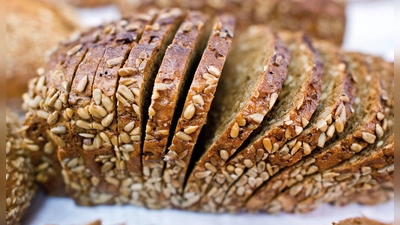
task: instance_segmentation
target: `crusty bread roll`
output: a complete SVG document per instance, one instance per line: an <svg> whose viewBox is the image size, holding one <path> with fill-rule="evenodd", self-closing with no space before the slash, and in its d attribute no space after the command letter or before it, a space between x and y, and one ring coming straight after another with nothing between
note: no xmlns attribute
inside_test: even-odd
<svg viewBox="0 0 400 225"><path fill-rule="evenodd" d="M24 147L25 143L23 141L22 137L18 132L21 127L17 116L13 114L7 109L6 114L6 224L8 225L19 224L35 193L36 187L34 183L34 178L33 167L28 156L29 152Z"/></svg>
<svg viewBox="0 0 400 225"><path fill-rule="evenodd" d="M27 83L29 79L35 76L38 68L44 65L45 57L45 53L65 38L76 28L76 24L73 22L76 17L70 9L53 1L47 0L34 1L28 0L13 0L6 2L7 13L6 16L6 35L7 45L6 52L7 56L6 71L6 78L7 86L6 90L7 102L17 99L27 90Z"/></svg>

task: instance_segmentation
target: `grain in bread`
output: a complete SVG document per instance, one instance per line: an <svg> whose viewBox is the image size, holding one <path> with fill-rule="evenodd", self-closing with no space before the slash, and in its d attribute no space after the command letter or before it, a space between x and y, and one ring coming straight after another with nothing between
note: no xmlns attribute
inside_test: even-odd
<svg viewBox="0 0 400 225"><path fill-rule="evenodd" d="M209 14L230 13L234 14L237 18L238 24L238 28L242 30L247 28L249 25L260 24L267 24L275 30L280 30L282 29L294 31L304 31L314 37L321 39L327 39L338 45L342 43L345 31L346 17L345 11L346 5L345 1L327 0L287 0L283 1L279 0L245 0L247 1L231 0L199 1L183 0L172 0L168 1L158 0L148 0L144 1L130 0L118 0L117 2L123 14L129 15L133 12L150 8L177 7L194 10L200 10Z"/></svg>
<svg viewBox="0 0 400 225"><path fill-rule="evenodd" d="M29 157L29 150L26 148L30 143L23 142L23 138L19 132L21 128L17 115L13 114L9 109L6 109L6 161L5 165L6 173L6 184L5 188L6 206L6 215L5 219L7 225L19 224L31 202L36 190L36 186L34 182L34 170ZM45 169L50 165L42 163L41 168Z"/></svg>
<svg viewBox="0 0 400 225"><path fill-rule="evenodd" d="M202 143L195 151L192 161L196 163L190 174L185 187L185 195L181 207L186 208L193 206L194 208L211 179L213 175L229 158L261 123L264 117L273 106L277 99L286 78L289 59L289 51L285 45L270 29L264 26L253 26L233 40L232 50L228 55L226 65L223 70L214 100L212 104L207 123L202 132L204 136L198 139L198 143Z"/></svg>
<svg viewBox="0 0 400 225"><path fill-rule="evenodd" d="M7 13L6 16L6 31L7 46L6 51L7 55L6 72L6 78L7 86L6 90L7 100L7 104L11 101L20 101L19 97L26 91L28 82L31 78L35 77L37 68L43 65L45 61L45 52L69 35L73 30L77 28L77 24L61 13L52 5L41 1L19 0L15 0L6 2ZM70 13L69 18L77 16L67 8L64 9ZM18 109L21 107L18 104Z"/></svg>
<svg viewBox="0 0 400 225"><path fill-rule="evenodd" d="M293 187L297 182L302 181L304 176L313 174L317 172L321 172L349 158L359 152L367 146L374 143L377 138L381 138L382 132L376 132L376 127L381 128L384 132L387 128L387 120L384 113L383 102L381 99L382 90L378 76L375 72L371 72L363 57L359 55L345 53L344 58L348 64L350 71L356 83L356 91L354 105L354 113L349 119L342 133L338 134L322 147L317 148L309 155L297 163L284 169L266 183L261 186L246 202L245 207L248 211L267 211L270 206L268 203L278 194L284 189ZM291 175L296 173L301 175L292 177ZM277 205L273 208L279 208Z"/></svg>
<svg viewBox="0 0 400 225"><path fill-rule="evenodd" d="M164 57L154 81L154 85L151 97L151 102L147 114L147 119L142 157L143 169L144 187L149 196L146 199L146 206L150 208L159 208L163 207L161 181L164 165L164 155L170 141L170 134L174 129L179 115L182 109L185 116L190 113L188 108L183 109L181 106L188 89L188 84L190 84L196 67L204 50L207 39L210 33L210 24L208 16L199 12L193 11L188 13L186 17L175 35L173 42L168 46Z"/></svg>
<svg viewBox="0 0 400 225"><path fill-rule="evenodd" d="M189 119L184 112L180 115L177 123L171 143L164 157L165 162L165 169L163 173L163 183L162 190L164 197L174 206L178 208L186 173L193 151L193 149L202 128L205 123L217 86L229 50L231 45L235 26L235 19L229 15L221 15L215 19L211 36L209 37L207 46L203 54L195 73L186 98L183 108L186 109L192 105L195 107L195 113ZM182 138L182 135L188 139Z"/></svg>
<svg viewBox="0 0 400 225"><path fill-rule="evenodd" d="M343 131L344 126L351 114L351 106L354 99L354 93L355 89L350 76L346 71L346 65L342 62L337 48L326 42L321 41L319 42L313 42L315 47L318 51L324 63L324 74L322 77L323 86L321 99L315 112L311 118L305 118L304 113L298 114L303 116L293 123L289 122L293 129L297 126L304 129L298 128L300 134L291 140L287 138L282 138L283 140L277 141L277 137L285 137L284 133L286 130L278 118L284 118L285 116L277 116L274 120L275 129L271 129L254 144L247 147L247 149L237 156L238 159L232 161L231 165L234 166L239 162L244 162L244 160L256 160L253 166L248 168L244 175L238 178L239 181L227 192L224 203L229 208L239 210L239 208L233 206L232 202L241 200L241 202L245 201L263 182L268 182L269 178L281 169L298 161L304 156L309 154L320 144L322 145L326 143L319 142L321 134L325 133L325 142L329 141L336 133ZM244 193L239 196L238 188L245 189ZM225 169L224 173L230 174L234 174ZM341 110L345 110L346 113L344 117ZM340 122L338 129L334 125ZM247 180L247 184L243 185L243 180ZM303 109L309 110L309 107L303 107ZM268 125L266 128L274 126ZM263 160L264 154L267 154Z"/></svg>
<svg viewBox="0 0 400 225"><path fill-rule="evenodd" d="M68 41L60 43L57 47L57 51L53 51L48 57L49 62L43 67L38 69L38 77L31 79L28 86L28 92L23 95L23 108L27 113L24 123L27 128L23 137L37 146L39 150L31 153L32 162L36 167L44 162L51 164L48 170L37 171L36 180L41 183L47 193L57 195L64 195L64 189L62 180L60 163L58 162L57 147L72 146L72 143L67 141L70 136L70 127L68 122L70 118L72 110L68 109L68 97L73 79L75 73L79 65L84 58L88 47L98 40L92 36L92 29L89 29L86 33L75 33Z"/></svg>
<svg viewBox="0 0 400 225"><path fill-rule="evenodd" d="M261 177L257 180L252 176L248 175L253 173L247 173L249 168L260 169L259 173L268 173L272 176L276 167L269 158L274 156L274 153L279 154L277 151L284 143L299 135L307 124L303 121L309 121L317 107L320 98L323 69L323 65L318 53L314 48L307 37L302 33L281 33L280 36L290 50L291 58L288 69L288 75L276 103L263 121L260 126L248 139L245 145L242 146L216 174L210 184L206 195L204 195L200 203L204 211L217 211L219 205L224 202L219 211L234 211L239 209L240 201L250 195L255 188L261 184L263 180ZM225 192L227 197L224 200ZM217 207L213 208L215 204Z"/></svg>
<svg viewBox="0 0 400 225"><path fill-rule="evenodd" d="M130 174L133 183L137 183L138 189L142 188L142 163L141 158L144 135L144 128L147 121L145 116L150 103L151 91L156 75L168 45L172 42L174 36L185 15L185 12L177 9L164 9L159 11L158 16L154 19L153 23L146 28L138 44L133 47L123 67L119 71L120 78L119 83L120 90L124 87L133 93L134 99L130 99L119 94L119 99L117 106L118 132L125 142L123 148L129 151L128 154L129 160L126 164L126 169ZM130 29L136 29L136 23L129 24ZM133 96L128 94L131 98ZM127 138L122 136L129 136Z"/></svg>
<svg viewBox="0 0 400 225"><path fill-rule="evenodd" d="M125 171L125 158L121 156L117 126L115 105L118 80L118 71L126 59L131 49L139 40L146 25L151 22L153 16L148 14L133 16L125 22L116 22L104 25L99 34L99 43L90 47L84 59L77 69L72 85L69 103L73 113L70 123L72 148L63 148L59 150L59 159L63 167L63 174L67 184L67 190L79 205L88 205L111 202L120 203L124 201L119 198L119 181L129 176ZM125 26L131 22L138 23L138 29L129 31ZM95 199L96 194L111 196L103 199ZM132 200L131 204L139 204Z"/></svg>
<svg viewBox="0 0 400 225"><path fill-rule="evenodd" d="M335 199L343 197L343 193L356 185L375 185L393 180L387 172L394 172L385 170L388 168L394 169L394 137L393 130L387 132L386 137L382 140L364 150L360 153L332 168L310 176L305 177L302 181L283 192L271 202L271 205L282 205L281 210L287 212L305 213L315 208L320 204L330 202Z"/></svg>

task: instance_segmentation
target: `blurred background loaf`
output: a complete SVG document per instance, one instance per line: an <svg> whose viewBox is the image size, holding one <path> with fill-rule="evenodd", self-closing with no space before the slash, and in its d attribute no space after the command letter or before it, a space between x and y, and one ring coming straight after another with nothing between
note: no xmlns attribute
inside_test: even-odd
<svg viewBox="0 0 400 225"><path fill-rule="evenodd" d="M6 52L7 56L6 71L6 80L7 86L6 91L7 101L7 105L20 108L21 96L27 89L27 83L29 79L35 76L38 68L44 64L45 56L46 51L57 45L59 41L69 36L69 34L77 28L76 17L73 10L61 2L49 0L14 0L6 2L7 13L6 16L6 37L7 45Z"/></svg>

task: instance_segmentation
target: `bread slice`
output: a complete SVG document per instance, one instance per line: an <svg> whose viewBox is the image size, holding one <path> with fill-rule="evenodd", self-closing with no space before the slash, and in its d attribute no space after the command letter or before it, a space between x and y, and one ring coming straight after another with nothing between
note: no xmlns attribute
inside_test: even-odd
<svg viewBox="0 0 400 225"><path fill-rule="evenodd" d="M150 105L148 109L145 139L144 141L142 157L143 167L144 187L148 195L146 199L146 206L150 208L159 208L163 205L161 189L162 184L161 180L164 164L164 155L170 141L170 136L176 125L177 118L180 112L183 99L187 92L188 86L192 79L194 71L204 50L206 41L210 32L209 17L199 12L191 11L187 16L179 28L171 45L168 46L163 60L154 82ZM183 109L186 116L188 109Z"/></svg>
<svg viewBox="0 0 400 225"><path fill-rule="evenodd" d="M370 70L364 59L361 55L345 53L344 58L348 63L349 68L354 80L356 81L356 95L354 107L354 112L343 132L339 134L328 142L323 148L318 148L312 152L309 156L292 166L288 167L275 176L257 190L249 199L245 204L245 208L249 211L267 211L270 206L269 202L279 193L286 188L292 188L297 182L302 181L304 176L313 174L316 172L322 172L331 167L349 158L359 152L368 145L373 144L378 139L382 137L384 132L387 128L387 121L384 114L383 103L381 100L382 89L380 84L378 75ZM299 176L291 176L291 174L299 174Z"/></svg>
<svg viewBox="0 0 400 225"><path fill-rule="evenodd" d="M176 126L172 140L167 152L164 157L165 162L165 169L163 173L163 182L162 191L165 198L169 200L170 204L178 208L185 177L193 151L194 146L197 140L201 130L206 121L207 115L210 108L225 61L232 42L233 34L235 27L235 18L229 15L221 15L215 19L212 33L208 40L208 43L197 68L190 86L183 108L187 109L194 106L195 113L189 116L183 112L180 116Z"/></svg>
<svg viewBox="0 0 400 225"><path fill-rule="evenodd" d="M337 198L343 198L343 193L356 185L375 185L379 182L390 182L390 177L387 173L383 174L387 167L393 168L394 158L394 135L393 130L388 132L385 138L373 145L369 146L360 153L332 168L316 174L305 177L303 181L293 186L282 193L270 203L276 207L272 207L276 210L278 205L282 206L281 210L287 212L306 213L316 208L320 204L329 202Z"/></svg>
<svg viewBox="0 0 400 225"><path fill-rule="evenodd" d="M342 61L339 55L338 49L327 42L319 41L314 44L324 62L324 74L322 78L323 87L321 100L316 110L311 119L306 117L306 113L299 111L297 118L293 112L290 116L294 122L289 125L282 119L275 118L287 118L287 115L279 115L264 121L271 121L262 134L243 151L230 164L232 168L242 164L242 169L246 170L243 176L239 176L233 181L238 181L227 193L223 203L232 212L240 210L237 206L241 205L263 182L266 182L281 169L298 161L304 156L310 154L318 145L322 146L337 132L343 131L344 126L351 114L351 106L354 100L354 94L355 88L351 80L350 74L346 73L346 66ZM285 139L287 127L290 127L300 135L290 140L290 135ZM235 176L235 171L228 170L226 165L224 172L222 170L219 180L224 174L228 174L231 178ZM244 164L245 159L254 163L248 169ZM324 142L319 142L319 136L326 133ZM309 111L309 107L301 107L300 109ZM345 117L341 112L340 110L346 110ZM313 92L307 91L308 95L312 96ZM295 98L287 96L286 100ZM301 93L307 99L307 94ZM338 129L335 128L335 124L338 124ZM277 139L283 136L282 140ZM293 91L292 86L289 91ZM286 110L285 113L290 111Z"/></svg>
<svg viewBox="0 0 400 225"><path fill-rule="evenodd" d="M99 41L92 35L95 29L90 29L82 34L75 35L66 42L61 43L57 48L57 52L49 55L50 62L43 68L39 68L37 72L39 76L30 81L28 87L28 92L23 95L24 102L23 105L24 110L28 111L24 123L25 136L25 141L30 143L30 146L36 150L31 153L33 166L37 166L44 164L49 164L47 168L36 172L36 179L43 187L47 193L57 195L64 195L64 185L61 175L61 167L58 161L57 150L57 146L65 147L67 146L71 147L71 143L68 141L70 137L70 132L60 133L56 134L50 131L54 128L60 130L59 125L65 127L67 131L71 130L69 124L70 117L72 111L68 109L68 96L70 92L70 88L76 71L79 65L84 58L86 54L88 47Z"/></svg>
<svg viewBox="0 0 400 225"><path fill-rule="evenodd" d="M6 224L19 224L24 216L36 192L36 186L34 174L34 170L29 157L29 150L24 142L22 137L19 131L21 127L18 116L11 111L10 109L6 108L6 117L5 131L5 140L6 144L2 154L5 155L5 166L4 166L6 175L5 188L4 190L6 202L5 206L5 218ZM43 164L44 170L46 165Z"/></svg>
<svg viewBox="0 0 400 225"><path fill-rule="evenodd" d="M119 133L127 143L126 147L131 147L127 145L132 144L134 150L128 153L130 159L127 165L127 170L132 174L141 178L142 170L142 164L141 160L143 135L145 125L144 116L150 103L150 90L153 84L157 72L168 45L171 43L174 36L186 13L178 9L165 9L160 11L159 15L154 21L152 25L147 27L139 43L133 47L123 67L119 71L120 78L119 81L119 100L117 106L118 130ZM132 94L127 93L128 97L121 94L125 89L131 90ZM133 30L137 24L133 24L129 25ZM135 99L128 99L133 97Z"/></svg>
<svg viewBox="0 0 400 225"><path fill-rule="evenodd" d="M251 194L254 189L261 184L263 178L259 178L259 185L255 179L248 174L254 174L253 171L248 172L247 168L254 168L257 172L257 168L267 163L272 168L277 167L270 162L273 156L283 154L276 151L286 142L290 140L299 134L307 124L313 114L317 107L321 94L321 88L323 69L323 65L318 53L303 33L281 33L280 36L288 46L291 53L291 59L288 69L288 76L285 82L275 105L263 121L260 126L248 139L245 145L242 146L216 174L210 183L207 194L201 199L202 210L207 211L215 211L222 202L224 206L221 207L221 211L229 211L233 210L243 196L244 199ZM231 186L240 179L240 184ZM225 200L224 199L225 193L229 191ZM218 207L213 208L214 204ZM268 173L268 169L264 172Z"/></svg>
<svg viewBox="0 0 400 225"><path fill-rule="evenodd" d="M268 28L264 26L252 26L235 40L220 79L220 83L210 110L208 121L203 130L203 137L198 139L198 143L202 143L195 151L192 161L196 163L189 176L184 191L184 197L181 207L185 208L192 207L194 210L201 196L214 174L242 144L261 123L264 117L276 101L286 78L289 59L289 51L282 41Z"/></svg>
<svg viewBox="0 0 400 225"><path fill-rule="evenodd" d="M92 195L99 194L109 194L116 198L110 198L106 200L123 204L119 197L119 189L118 182L128 176L124 170L125 163L119 154L118 138L115 106L118 77L118 71L125 61L130 50L139 39L146 25L152 21L152 14L147 16L133 17L125 23L116 22L105 25L101 32L98 45L91 46L84 60L80 65L75 76L69 101L74 114L71 119L71 140L73 148L64 148L59 150L59 159L63 167L63 174L68 180L67 188L77 204L86 205L105 203ZM126 25L129 21L138 23L138 30L127 30ZM82 178L82 171L76 168L84 168L84 178ZM97 160L102 156L104 160ZM78 161L78 163L70 163Z"/></svg>
<svg viewBox="0 0 400 225"><path fill-rule="evenodd" d="M375 220L370 219L365 217L360 217L356 218L351 218L339 221L338 223L333 222L332 224L335 225L356 225L354 224L361 225L390 225L388 224L379 222Z"/></svg>

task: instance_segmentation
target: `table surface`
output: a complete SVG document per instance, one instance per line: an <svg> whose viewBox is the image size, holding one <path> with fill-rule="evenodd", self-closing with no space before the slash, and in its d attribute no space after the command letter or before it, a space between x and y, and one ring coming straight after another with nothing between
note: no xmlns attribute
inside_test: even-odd
<svg viewBox="0 0 400 225"><path fill-rule="evenodd" d="M284 224L315 225L330 224L334 221L357 216L365 216L385 222L392 222L394 217L394 201L374 206L363 206L354 204L339 208L327 204L310 213L301 215L293 215L281 213L277 215L251 214L232 215L228 214L218 215L204 214L174 210L149 210L132 206L114 206L78 207L70 199L44 196L43 192L39 192L28 212L22 225L41 225L48 224L71 225L82 225L100 218L104 225L115 225L119 224L134 225L185 225L189 223L193 225L207 224L211 225L216 224L220 225L275 224L286 225ZM356 1L352 0L347 8L347 23L345 39L343 46L346 50L362 52L382 56L391 61L394 59L394 1ZM91 26L120 17L118 11L114 6L94 9L80 9L79 13L85 26Z"/></svg>

